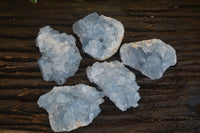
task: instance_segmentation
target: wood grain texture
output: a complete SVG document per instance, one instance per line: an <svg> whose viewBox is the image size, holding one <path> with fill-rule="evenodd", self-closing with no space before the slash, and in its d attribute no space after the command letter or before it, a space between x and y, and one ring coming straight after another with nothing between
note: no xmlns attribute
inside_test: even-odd
<svg viewBox="0 0 200 133"><path fill-rule="evenodd" d="M88 126L72 131L72 133L170 133L200 133L200 2L197 0L170 0L122 0L112 0L100 1L92 0L88 1L60 0L39 0L37 4L33 4L27 0L0 0L0 132L5 133L21 132L25 133L40 132L52 132L49 123L48 116L46 111L38 107L36 103L39 96L49 91L56 85L55 82L47 82L43 80L36 60L41 56L38 50L35 46L35 39L40 28L46 25L48 25L62 32L74 35L77 40L77 45L80 50L83 57L80 68L75 76L69 78L66 85L74 85L80 83L96 86L88 81L85 71L86 67L93 64L96 61L91 57L81 51L81 45L77 37L72 31L72 24L77 20L95 11L101 14L115 18L122 22L125 28L125 34L123 42L131 42L154 38L161 39L175 48L177 52L178 63L166 71L162 79L152 81L140 73L130 68L129 69L136 74L138 84L141 86L140 91L141 99L137 108L122 112L118 109L106 97L106 102L101 105L102 111L98 117ZM107 61L120 60L119 51Z"/></svg>

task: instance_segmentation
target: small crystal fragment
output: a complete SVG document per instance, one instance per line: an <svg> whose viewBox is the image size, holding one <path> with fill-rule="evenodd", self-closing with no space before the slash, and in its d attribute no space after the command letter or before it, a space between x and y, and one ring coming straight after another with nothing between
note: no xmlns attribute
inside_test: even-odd
<svg viewBox="0 0 200 133"><path fill-rule="evenodd" d="M105 62L101 63L97 62L92 65L92 66L87 68L87 76L91 82L92 82L98 85L105 95L109 97L111 101L113 101L117 107L123 111L124 111L131 107L137 107L138 105L137 101L138 102L140 98L139 93L137 92L139 89L139 87L135 81L135 74L130 71L121 63L117 61L112 61L114 62Z"/></svg>
<svg viewBox="0 0 200 133"><path fill-rule="evenodd" d="M158 39L153 39L149 40L146 40L137 42L133 42L126 44L122 45L122 46L120 49L120 54L123 64L127 65L135 69L140 71L145 75L151 79L158 79L162 77L167 68L176 64L177 61L176 56L176 52L174 49L174 48L169 45Z"/></svg>
<svg viewBox="0 0 200 133"><path fill-rule="evenodd" d="M80 127L85 126L91 123L92 121L100 112L101 111L99 105L105 101L102 99L103 95L102 93L98 91L93 87L87 86L89 85L80 84L79 85L71 86L54 87L51 91L41 96L40 97L38 101L38 105L43 108L46 109L49 115L50 124L52 129L56 132L70 131Z"/></svg>
<svg viewBox="0 0 200 133"><path fill-rule="evenodd" d="M36 46L40 48L39 49L42 54L42 56L38 61L39 66L42 73L43 79L47 81L56 81L57 84L61 85L65 83L68 77L73 76L78 69L80 62L82 58L80 55L78 48L77 48L75 43L75 39L72 35L68 35L64 33L60 34L59 33L58 31L54 30L48 26L47 26L40 29L38 36L36 40Z"/></svg>
<svg viewBox="0 0 200 133"><path fill-rule="evenodd" d="M124 28L122 24L118 21L115 19L101 15L100 16L96 13L92 13L81 19L77 21L73 24L73 30L79 37L82 44L82 48L84 52L88 54L98 60L104 60L110 57L114 54L115 54L119 47L123 38L124 34Z"/></svg>

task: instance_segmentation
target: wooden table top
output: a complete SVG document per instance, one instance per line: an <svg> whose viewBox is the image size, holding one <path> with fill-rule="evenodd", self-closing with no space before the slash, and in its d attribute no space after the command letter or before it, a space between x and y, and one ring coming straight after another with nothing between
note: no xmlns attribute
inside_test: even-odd
<svg viewBox="0 0 200 133"><path fill-rule="evenodd" d="M62 0L39 0L36 5L27 0L0 0L0 133L14 133L18 132L22 133L37 132L53 132L50 127L47 112L43 109L38 107L36 102L41 95L51 90L57 84L54 82L47 82L43 80L37 63L38 58L41 56L38 49L35 45L35 39L40 28L44 26L49 25L59 31L74 35L77 40L77 45L83 58L79 69L75 76L69 78L65 85L73 85L81 83L92 85L86 77L86 67L93 64L96 60L82 52L80 43L77 37L72 31L72 23L90 13L94 12L115 18L122 22L125 28L125 35L122 43L131 42L155 38L161 39L175 48L177 52L178 61L176 65L169 68L161 79L155 80L151 80L143 75L139 72L129 68L136 75L140 90L141 99L137 108L132 108L125 112L121 112L108 98L101 106L102 111L90 125L73 131L70 133L150 133L154 132L159 133L200 133L200 1L196 0L156 0L110 0L102 1L92 0L88 1ZM114 56L106 61L120 60L118 51Z"/></svg>

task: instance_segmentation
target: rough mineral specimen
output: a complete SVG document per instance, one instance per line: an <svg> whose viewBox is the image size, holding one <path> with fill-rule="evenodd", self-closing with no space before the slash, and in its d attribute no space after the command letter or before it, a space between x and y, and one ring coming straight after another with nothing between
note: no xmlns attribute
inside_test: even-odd
<svg viewBox="0 0 200 133"><path fill-rule="evenodd" d="M70 131L75 129L79 127L85 126L91 123L94 118L99 114L101 110L100 109L99 104L103 103L104 100L102 99L103 95L102 93L97 91L94 87L91 87L87 85L82 84L78 84L80 85L70 86L54 87L51 91L41 96L40 97L38 101L38 105L43 108L46 109L49 115L50 124L52 128L55 132Z"/></svg>
<svg viewBox="0 0 200 133"><path fill-rule="evenodd" d="M104 60L110 57L114 54L115 54L119 47L123 38L124 34L124 28L122 24L120 22L115 19L101 15L100 16L96 13L92 13L87 16L77 21L73 24L73 30L79 37L82 44L82 47L83 51L98 60Z"/></svg>
<svg viewBox="0 0 200 133"><path fill-rule="evenodd" d="M135 77L134 73L130 72L127 68L125 68L123 64L117 61L114 61L109 63L107 62L100 63L98 62L94 63L92 66L87 68L87 76L91 82L92 82L98 85L101 90L102 88L103 93L110 98L110 100L114 102L117 107L123 111L127 110L127 108L134 107L138 106L138 103L137 103L140 98L138 91L139 87L135 81Z"/></svg>
<svg viewBox="0 0 200 133"><path fill-rule="evenodd" d="M40 48L39 49L42 54L42 56L38 61L39 66L42 73L43 79L47 81L56 81L57 84L61 85L65 83L68 77L73 76L78 69L79 65L80 62L82 58L80 55L78 48L77 48L75 43L75 39L72 35L68 35L64 33L60 34L59 33L58 31L54 30L48 26L47 26L40 29L38 36L36 40L36 46Z"/></svg>
<svg viewBox="0 0 200 133"><path fill-rule="evenodd" d="M157 79L161 78L163 74L166 70L168 68L171 66L175 65L177 60L176 57L176 52L173 47L169 46L171 45L166 44L162 41L158 39L150 39L152 40L147 40L125 44L120 48L120 54L123 64L127 65L135 69L140 71L145 75L151 79Z"/></svg>

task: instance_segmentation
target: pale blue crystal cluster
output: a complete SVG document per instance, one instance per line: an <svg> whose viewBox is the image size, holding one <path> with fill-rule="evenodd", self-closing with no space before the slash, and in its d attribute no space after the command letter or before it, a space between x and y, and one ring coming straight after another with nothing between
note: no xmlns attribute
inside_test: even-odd
<svg viewBox="0 0 200 133"><path fill-rule="evenodd" d="M56 132L70 131L83 126L90 124L93 120L101 111L99 105L104 102L103 97L107 96L121 111L125 111L129 108L138 106L138 102L140 98L138 91L140 87L137 85L136 81L135 74L128 70L123 64L127 65L135 69L140 71L151 79L158 79L162 77L164 72L171 66L175 65L177 60L176 57L176 51L169 45L158 39L153 39L136 42L126 43L120 48L120 55L122 63L118 61L104 62L96 62L91 66L87 67L86 71L89 81L96 84L101 91L97 91L94 87L82 84L71 86L54 87L51 91L41 96L38 101L39 106L47 110L51 127ZM62 85L65 83L68 77L73 76L78 69L80 62L82 58L76 45L76 41L74 37L65 33L60 34L59 32L47 26L40 29L39 33L36 40L36 46L39 47L42 56L38 61L39 66L44 80L49 81L56 81L57 84ZM73 25L73 30L78 36L82 45L82 50L91 56L98 60L104 60L110 57L116 53L120 45L124 35L124 28L122 24L115 19L101 15L100 16L96 13L92 13L77 21Z"/></svg>
<svg viewBox="0 0 200 133"><path fill-rule="evenodd" d="M92 13L81 19L77 21L73 24L73 30L79 37L82 44L82 47L83 51L98 60L104 60L110 57L117 52L118 49L120 45L124 35L124 28L122 24L118 21L115 19L101 15L100 16L96 13Z"/></svg>
<svg viewBox="0 0 200 133"><path fill-rule="evenodd" d="M99 105L105 101L102 99L103 95L102 93L97 91L94 87L91 87L87 85L82 84L78 84L80 85L70 86L54 87L51 91L41 96L40 97L38 101L38 105L43 108L46 109L49 115L50 124L52 128L55 132L70 131L75 129L79 127L85 126L91 123L94 118L99 114L101 110L99 106Z"/></svg>
<svg viewBox="0 0 200 133"><path fill-rule="evenodd" d="M90 82L92 82L98 85L98 87L102 90L105 95L109 97L111 101L113 101L118 108L123 111L124 111L131 107L137 107L138 105L138 103L137 103L140 98L139 94L137 91L139 90L139 86L137 84L135 80L135 74L130 71L121 63L117 61L112 61L114 62L105 62L101 63L97 62L92 65L92 66L87 68L87 77L89 78Z"/></svg>
<svg viewBox="0 0 200 133"><path fill-rule="evenodd" d="M120 54L123 64L127 65L135 69L140 71L145 75L151 79L158 79L162 77L167 68L176 64L177 59L176 58L176 52L173 47L172 47L169 45L158 39L150 39L152 40L147 40L136 42L128 43L123 45L120 49Z"/></svg>
<svg viewBox="0 0 200 133"><path fill-rule="evenodd" d="M39 47L40 53L41 51L42 56L38 61L39 66L44 80L49 81L56 81L57 84L61 85L65 83L68 77L73 76L78 69L80 62L82 58L80 55L78 48L77 48L75 43L75 39L72 35L68 35L64 33L60 34L59 33L58 31L54 30L48 26L47 26L40 29L38 36L36 40L36 46Z"/></svg>

